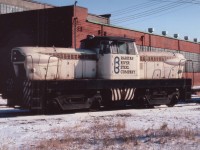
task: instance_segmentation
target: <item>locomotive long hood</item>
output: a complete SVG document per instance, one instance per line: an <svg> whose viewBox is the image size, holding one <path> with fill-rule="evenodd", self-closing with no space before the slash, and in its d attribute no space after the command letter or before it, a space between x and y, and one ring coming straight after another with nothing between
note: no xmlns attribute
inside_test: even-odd
<svg viewBox="0 0 200 150"><path fill-rule="evenodd" d="M162 61L167 64L176 66L180 65L178 66L184 66L186 61L185 57L181 54L176 53L164 52L140 52L139 54L143 61Z"/></svg>

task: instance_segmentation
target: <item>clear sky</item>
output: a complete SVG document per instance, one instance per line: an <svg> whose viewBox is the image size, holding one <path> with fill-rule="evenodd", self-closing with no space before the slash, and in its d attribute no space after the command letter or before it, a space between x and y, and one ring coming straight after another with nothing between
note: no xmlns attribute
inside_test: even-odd
<svg viewBox="0 0 200 150"><path fill-rule="evenodd" d="M181 39L185 36L189 36L189 40L193 41L194 38L198 38L198 42L200 42L200 0L77 0L77 5L88 8L88 12L94 14L105 14L110 13L112 14L111 19L111 23L115 25L137 30L142 31L146 31L147 33L148 28L154 28L154 34L160 34L164 31L168 31L168 36L173 36L173 34L179 34L179 38ZM54 5L59 6L73 5L76 0L34 0L42 3L46 3Z"/></svg>

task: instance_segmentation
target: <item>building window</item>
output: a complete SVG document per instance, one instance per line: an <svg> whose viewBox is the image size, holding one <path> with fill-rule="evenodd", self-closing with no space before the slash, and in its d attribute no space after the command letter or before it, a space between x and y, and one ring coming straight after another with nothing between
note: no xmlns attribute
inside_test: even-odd
<svg viewBox="0 0 200 150"><path fill-rule="evenodd" d="M20 7L19 7L12 5L0 4L0 14L12 13L17 12L25 11L28 9Z"/></svg>

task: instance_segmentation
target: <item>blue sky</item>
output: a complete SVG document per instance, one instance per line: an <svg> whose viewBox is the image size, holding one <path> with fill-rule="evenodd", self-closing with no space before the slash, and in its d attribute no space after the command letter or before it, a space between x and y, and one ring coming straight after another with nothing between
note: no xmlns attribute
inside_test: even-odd
<svg viewBox="0 0 200 150"><path fill-rule="evenodd" d="M155 28L155 34L161 34L162 31L168 31L168 36L173 36L173 34L179 34L179 38L181 39L185 36L189 36L189 40L193 41L192 40L197 37L200 42L200 0L77 0L78 1L77 5L88 8L88 12L94 14L103 14L110 13L112 14L111 21L112 24L124 27L141 31L146 31L150 28ZM59 6L74 5L75 0L34 0L44 3L52 4L53 5Z"/></svg>

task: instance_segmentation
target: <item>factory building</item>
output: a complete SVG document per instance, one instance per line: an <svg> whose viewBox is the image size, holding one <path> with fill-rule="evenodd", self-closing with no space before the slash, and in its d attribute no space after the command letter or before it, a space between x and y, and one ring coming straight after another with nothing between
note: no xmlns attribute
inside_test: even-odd
<svg viewBox="0 0 200 150"><path fill-rule="evenodd" d="M165 32L164 30L162 35L153 34L151 28L148 33L135 30L128 29L116 26L109 24L109 20L107 24L105 24L99 21L93 20L89 18L88 10L89 9L80 7L76 7L74 11L76 12L75 14L72 31L76 34L72 34L72 36L76 36L76 38L72 37L73 44L79 47L80 41L84 38L89 34L95 35L98 36L119 36L123 37L132 38L136 40L136 43L138 47L139 51L163 51L176 52L180 53L184 55L188 61L186 65L185 76L193 79L193 84L196 85L200 85L200 45L197 41L197 39L190 41L186 35L183 39L179 39L177 34L174 35L174 37L170 37L166 36L166 30ZM74 30L74 26L76 26L76 30Z"/></svg>
<svg viewBox="0 0 200 150"><path fill-rule="evenodd" d="M110 24L110 19L111 15L108 14L104 15L96 15L88 13L88 10L89 9L77 6L54 7L49 5L37 3L34 5L38 5L37 9L43 9L41 10L33 10L32 11L33 7L29 9L30 11L0 15L0 33L5 36L0 36L0 51L4 51L17 46L44 46L67 47L73 47L77 48L80 47L80 41L85 38L89 35L100 36L118 36L130 38L135 39L139 50L142 51L163 51L178 52L183 54L189 60L186 67L185 73L185 77L192 77L194 85L200 85L200 44L195 40L191 41L186 38L182 39L177 38L177 36L171 37L166 36L166 32L163 32L163 35L157 35L153 33L134 30L120 27L116 26ZM15 0L20 1L22 5L12 4L16 6L14 7L28 8L30 1ZM5 38L10 41L8 46L6 43ZM25 3L29 4L26 7ZM0 2L4 0L0 0Z"/></svg>

